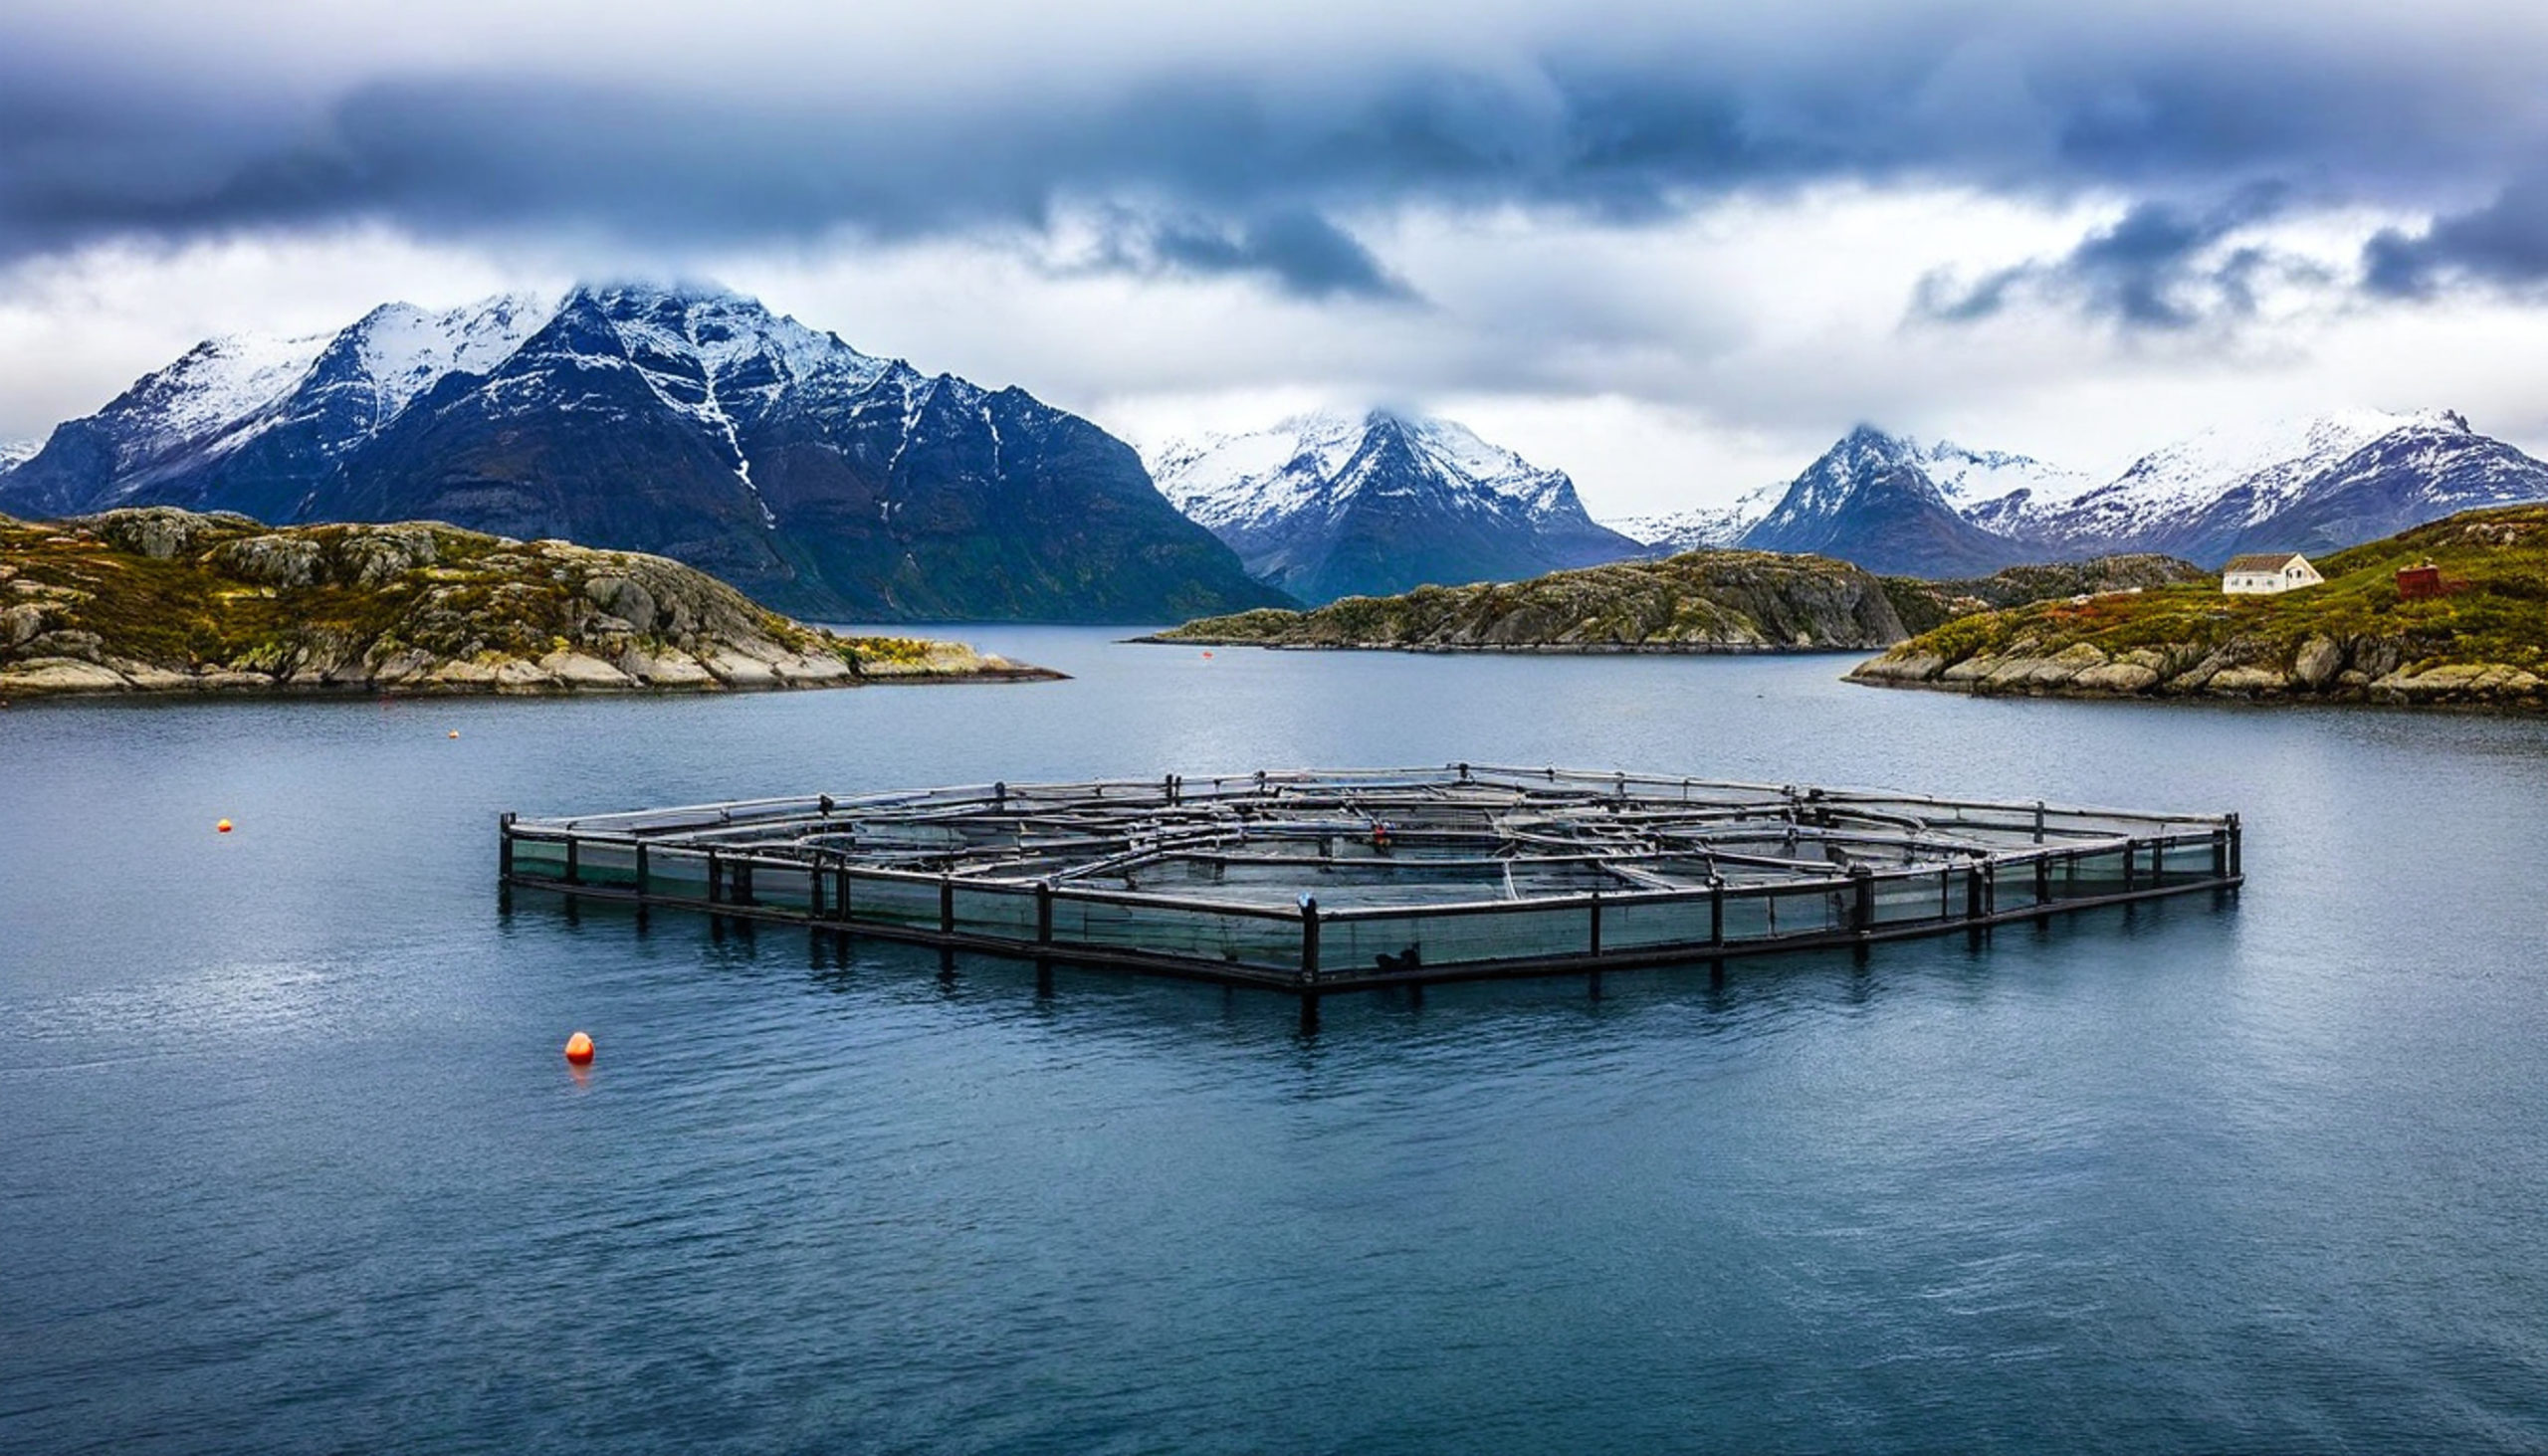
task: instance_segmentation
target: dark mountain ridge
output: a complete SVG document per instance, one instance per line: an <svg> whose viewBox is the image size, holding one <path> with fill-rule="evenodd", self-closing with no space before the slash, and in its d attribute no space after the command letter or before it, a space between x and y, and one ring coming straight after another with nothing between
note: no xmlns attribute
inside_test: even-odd
<svg viewBox="0 0 2548 1456"><path fill-rule="evenodd" d="M1014 388L993 391L864 354L732 294L635 288L578 288L551 308L506 300L437 315L393 305L331 338L271 344L216 340L138 384L97 415L59 427L42 451L0 480L0 509L53 517L147 503L233 511L283 522L430 519L525 539L554 537L663 554L713 572L796 615L844 619L1154 620L1285 601L1248 577L1233 554L1162 498L1133 450L1099 428Z"/></svg>

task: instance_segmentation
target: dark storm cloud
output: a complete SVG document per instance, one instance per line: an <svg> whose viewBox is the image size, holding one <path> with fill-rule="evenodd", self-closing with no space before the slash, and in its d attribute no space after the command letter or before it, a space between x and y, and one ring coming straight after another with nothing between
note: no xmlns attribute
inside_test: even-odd
<svg viewBox="0 0 2548 1456"><path fill-rule="evenodd" d="M1915 313L1940 322L1970 322L2000 313L2021 297L2043 297L2071 303L2084 312L2133 328L2182 330L2212 319L2251 315L2260 274L2304 266L2275 256L2259 246L2220 247L2239 230L2269 219L2283 207L2288 192L2277 186L2257 186L2205 209L2154 200L2135 204L2113 225L2093 232L2061 258L1999 270L1965 286L1937 274L1924 281L1915 300Z"/></svg>
<svg viewBox="0 0 2548 1456"><path fill-rule="evenodd" d="M2267 194L2424 207L2431 196L2490 189L2548 146L2534 82L2544 31L2525 8L2443 4L2404 33L2385 16L2230 3L2051 9L2010 2L1922 8L1816 0L1745 20L1669 6L1577 12L1445 11L1437 33L1398 26L1356 48L1283 47L1252 33L1202 54L1147 55L1143 16L1098 34L1107 72L1057 57L1049 73L984 80L891 36L792 50L782 29L766 37L767 64L823 83L779 86L707 64L677 37L621 44L608 66L577 65L571 52L511 51L501 68L318 45L278 77L184 54L181 35L0 16L0 258L120 236L172 238L375 219L434 236L583 236L655 252L855 234L898 239L1047 228L1059 209L1082 205L1147 218L1121 266L1260 274L1302 297L1397 297L1404 292L1342 220L1408 206L1558 208L1622 223L1674 215L1711 196L1824 181L1940 183L2059 201L2094 189L2143 199L2124 223L2036 273L1990 280L1936 306L1943 316L1989 312L2037 284L2057 284L2111 316L2147 326L2182 326L2187 259L2219 242L2223 210ZM2447 275L2525 276L2539 267L2537 207L2510 192L2498 207L2383 243L2374 285L2411 294ZM981 40L1027 54L1084 30L1019 10ZM2236 272L2218 266L2206 289L2233 298Z"/></svg>
<svg viewBox="0 0 2548 1456"><path fill-rule="evenodd" d="M2490 203L2474 209L2439 216L2424 232L2412 234L2396 229L2384 230L2365 245L2364 285L2375 294L2401 298L2428 298L2444 282L2459 278L2512 290L2533 291L2548 283L2548 177L2535 173L2507 185Z"/></svg>
<svg viewBox="0 0 2548 1456"><path fill-rule="evenodd" d="M1206 224L1164 224L1152 230L1147 242L1153 256L1166 266L1200 274L1263 273L1291 292L1314 299L1340 295L1405 302L1414 296L1404 283L1390 276L1364 245L1315 212L1285 212L1230 230Z"/></svg>

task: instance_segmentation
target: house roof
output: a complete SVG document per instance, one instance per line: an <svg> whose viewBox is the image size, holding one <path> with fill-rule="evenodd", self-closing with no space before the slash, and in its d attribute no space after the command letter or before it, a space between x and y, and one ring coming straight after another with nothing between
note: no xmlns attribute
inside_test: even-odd
<svg viewBox="0 0 2548 1456"><path fill-rule="evenodd" d="M2295 559L2305 562L2305 557L2296 552L2242 554L2232 557L2223 569L2227 572L2278 571Z"/></svg>

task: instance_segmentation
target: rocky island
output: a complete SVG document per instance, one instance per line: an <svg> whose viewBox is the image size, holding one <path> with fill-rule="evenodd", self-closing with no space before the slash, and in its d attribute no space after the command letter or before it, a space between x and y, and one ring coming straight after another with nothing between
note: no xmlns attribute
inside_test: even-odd
<svg viewBox="0 0 2548 1456"><path fill-rule="evenodd" d="M76 693L499 693L697 692L850 686L870 682L1004 681L1059 677L943 641L839 635L774 614L714 577L662 557L543 540L527 542L426 522L269 527L245 517L152 506L43 523L0 517L0 700Z"/></svg>
<svg viewBox="0 0 2548 1456"><path fill-rule="evenodd" d="M1428 651L1731 653L1877 649L1962 614L2047 595L2131 589L2201 576L2194 566L2162 556L2129 556L2058 566L2014 568L1991 577L1955 582L1877 576L1846 562L1819 556L1737 549L1700 549L1657 560L1624 562L1559 571L1516 583L1424 588L1387 597L1348 597L1311 611L1259 610L1193 621L1142 641L1296 648L1367 648Z"/></svg>
<svg viewBox="0 0 2548 1456"><path fill-rule="evenodd" d="M2355 702L2523 709L2548 709L2548 507L2525 505L2466 513L2317 561L2323 584L2273 595L2226 596L2215 581L2076 601L2051 601L1956 619L1900 645L1849 674L1853 682L1991 694ZM2398 572L2431 565L2440 589L2426 593L2402 591Z"/></svg>

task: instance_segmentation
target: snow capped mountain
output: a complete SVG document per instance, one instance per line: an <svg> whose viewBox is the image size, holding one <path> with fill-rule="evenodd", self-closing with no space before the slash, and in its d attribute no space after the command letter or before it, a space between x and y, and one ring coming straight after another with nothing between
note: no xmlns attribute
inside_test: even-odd
<svg viewBox="0 0 2548 1456"><path fill-rule="evenodd" d="M455 370L486 367L519 345L554 302L508 297L435 314L405 304L384 306L338 333L283 337L238 333L203 342L166 368L146 376L95 415L64 425L9 483L11 494L33 509L52 515L152 501L193 506L227 495L233 508L271 519L284 512L328 464L372 438L419 393Z"/></svg>
<svg viewBox="0 0 2548 1456"><path fill-rule="evenodd" d="M555 311L557 301L531 295L505 296L436 314L402 302L379 307L336 339L331 347L351 350L344 378L368 387L375 428L399 414L414 398L452 372L484 373L509 355Z"/></svg>
<svg viewBox="0 0 2548 1456"><path fill-rule="evenodd" d="M2312 479L2388 432L2431 417L2367 412L2282 420L2213 428L2140 457L2116 479L2051 512L2034 513L2020 527L2023 533L2084 547L2111 541L2140 540L2184 527L2217 512L2234 497L2234 511L2245 525L2261 522L2296 500Z"/></svg>
<svg viewBox="0 0 2548 1456"><path fill-rule="evenodd" d="M1213 528L1268 522L1315 505L1339 511L1366 490L1404 492L1412 485L1376 469L1384 456L1366 448L1375 433L1396 432L1430 478L1449 484L1455 503L1475 512L1518 510L1532 519L1566 519L1583 512L1566 474L1533 466L1513 452L1490 444L1455 422L1375 411L1363 416L1325 410L1293 417L1265 430L1172 443L1159 453L1152 468L1164 494L1195 520Z"/></svg>
<svg viewBox="0 0 2548 1456"><path fill-rule="evenodd" d="M1679 512L1607 520L1601 523L1656 550L1672 553L1705 548L1733 547L1749 529L1776 508L1788 488L1788 482L1778 482L1751 490L1727 507L1693 508Z"/></svg>
<svg viewBox="0 0 2548 1456"><path fill-rule="evenodd" d="M2548 500L2548 466L2476 432L2456 413L2430 411L2411 414L2359 412L2219 428L2152 452L2107 483L2021 456L1914 441L1861 425L1802 474L1770 512L1741 533L1747 547L1834 554L1874 570L1935 577L1968 575L2018 562L2078 559L2128 552L2159 552L2211 564L2247 550L2331 551L2475 507Z"/></svg>
<svg viewBox="0 0 2548 1456"><path fill-rule="evenodd" d="M2070 556L2126 550L2159 550L2212 562L2243 550L2280 549L2326 551L2381 536L2473 507L2548 499L2548 468L2509 446L2475 433L2463 417L2445 410L2405 414L2363 411L2211 430L2143 456L2113 482L2021 522L2017 534Z"/></svg>
<svg viewBox="0 0 2548 1456"><path fill-rule="evenodd" d="M1162 500L1129 446L1017 389L990 390L868 355L740 296L708 289L580 287L557 299L501 298L440 313L389 304L332 336L214 339L140 382L95 415L60 426L39 453L0 479L0 511L51 517L149 502L238 511L278 523L430 518L507 534L660 552L720 574L781 609L824 616L1153 621L1281 601L1247 577L1232 554Z"/></svg>
<svg viewBox="0 0 2548 1456"><path fill-rule="evenodd" d="M1954 447L1931 447L1860 424L1791 483L1775 508L1745 531L1739 543L1749 548L1833 555L1875 571L1928 575L1983 574L2023 557L2017 544L1965 519L1928 470L1937 460L1968 490L2018 476L2018 466L1990 466L1989 460L2021 461L2020 457L1986 457Z"/></svg>
<svg viewBox="0 0 2548 1456"><path fill-rule="evenodd" d="M2277 540L2288 540L2296 550L2322 552L2384 536L2466 510L2548 500L2548 466L2502 442L2477 434L2455 411L2419 414L2328 467L2309 483L2305 496L2262 524L2227 541L2228 552L2259 548Z"/></svg>
<svg viewBox="0 0 2548 1456"><path fill-rule="evenodd" d="M34 456L42 447L42 441L26 440L22 441L0 441L0 474L5 474Z"/></svg>
<svg viewBox="0 0 2548 1456"><path fill-rule="evenodd" d="M1639 554L1638 543L1592 521L1565 473L1538 467L1450 421L1375 411L1360 415L1326 412L1298 416L1261 431L1173 443L1157 452L1152 467L1161 489L1176 507L1238 551L1252 575L1314 603L1354 594L1388 594L1421 585L1508 579Z"/></svg>
<svg viewBox="0 0 2548 1456"><path fill-rule="evenodd" d="M2099 485L2094 476L2017 454L1996 451L1975 451L1946 440L1925 444L1905 440L1906 447L1949 505L1971 521L1999 534L2017 534L2017 522L2078 498Z"/></svg>

